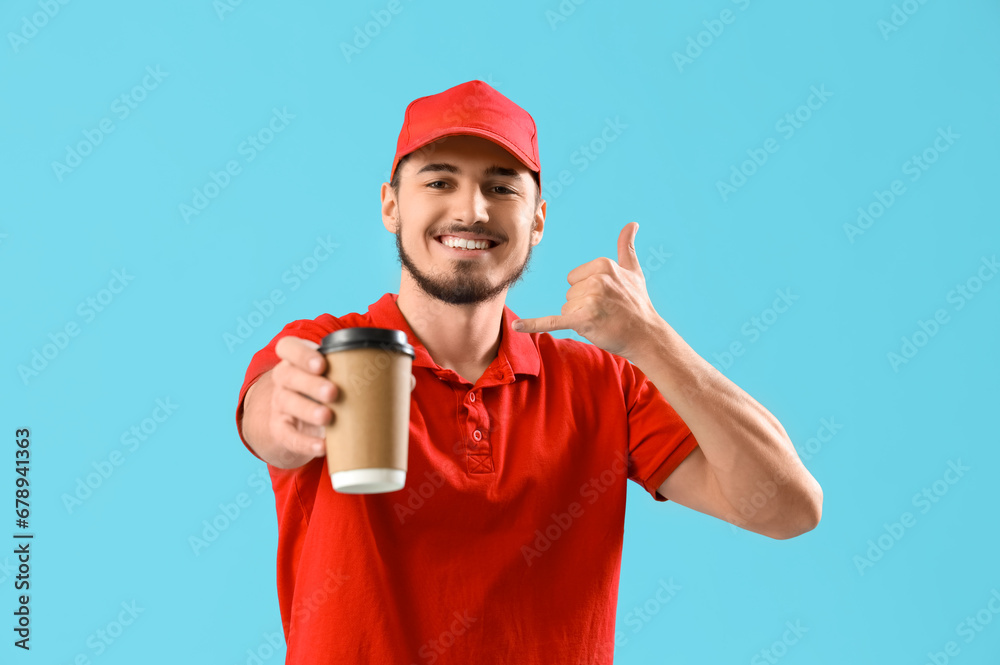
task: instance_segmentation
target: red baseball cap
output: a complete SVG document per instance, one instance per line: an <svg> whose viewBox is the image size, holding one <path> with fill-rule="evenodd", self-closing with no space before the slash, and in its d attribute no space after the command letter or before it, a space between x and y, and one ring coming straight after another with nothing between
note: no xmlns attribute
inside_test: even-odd
<svg viewBox="0 0 1000 665"><path fill-rule="evenodd" d="M399 162L406 155L442 137L453 135L473 135L492 141L507 150L537 175L541 190L541 178L536 125L531 115L483 81L474 80L463 83L437 94L416 99L407 106L390 175L391 181Z"/></svg>

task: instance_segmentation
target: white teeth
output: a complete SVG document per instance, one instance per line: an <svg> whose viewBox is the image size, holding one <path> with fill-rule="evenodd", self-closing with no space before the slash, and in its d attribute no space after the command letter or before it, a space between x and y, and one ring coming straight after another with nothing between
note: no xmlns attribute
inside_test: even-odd
<svg viewBox="0 0 1000 665"><path fill-rule="evenodd" d="M467 240L462 238L450 237L441 238L441 243L453 248L472 249L485 249L490 247L490 242L485 240L479 241Z"/></svg>

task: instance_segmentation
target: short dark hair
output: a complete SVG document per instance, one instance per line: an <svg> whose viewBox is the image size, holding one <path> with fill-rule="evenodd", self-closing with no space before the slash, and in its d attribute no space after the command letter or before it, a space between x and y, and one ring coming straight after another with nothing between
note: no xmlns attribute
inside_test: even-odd
<svg viewBox="0 0 1000 665"><path fill-rule="evenodd" d="M390 185L396 194L397 200L400 184L400 175L404 165L413 153L409 153L401 158L397 165L391 180ZM537 209L541 199L541 195L538 172L531 171L532 177L536 185L534 201L534 208Z"/></svg>

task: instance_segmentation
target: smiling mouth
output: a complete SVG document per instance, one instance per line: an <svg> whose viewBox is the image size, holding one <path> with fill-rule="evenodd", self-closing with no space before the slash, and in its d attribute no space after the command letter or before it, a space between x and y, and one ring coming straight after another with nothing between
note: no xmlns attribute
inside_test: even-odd
<svg viewBox="0 0 1000 665"><path fill-rule="evenodd" d="M487 251L495 247L500 243L492 240L477 240L475 241L459 238L455 236L444 235L442 236L436 236L435 240L446 247L470 253L478 253Z"/></svg>

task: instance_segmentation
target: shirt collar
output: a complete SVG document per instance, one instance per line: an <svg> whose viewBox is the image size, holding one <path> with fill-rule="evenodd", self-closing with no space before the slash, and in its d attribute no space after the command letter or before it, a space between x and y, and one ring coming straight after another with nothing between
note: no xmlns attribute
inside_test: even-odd
<svg viewBox="0 0 1000 665"><path fill-rule="evenodd" d="M514 331L510 324L519 317L505 304L502 316L502 337L497 358L491 366L496 368L498 376L506 378L510 372L509 380L513 380L512 374L522 373L537 376L540 368L539 353L530 333ZM413 366L441 370L440 366L435 362L409 326L396 303L399 294L386 293L376 302L370 305L368 310L374 326L401 330L406 333L409 343L414 347L415 355Z"/></svg>

